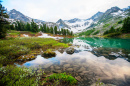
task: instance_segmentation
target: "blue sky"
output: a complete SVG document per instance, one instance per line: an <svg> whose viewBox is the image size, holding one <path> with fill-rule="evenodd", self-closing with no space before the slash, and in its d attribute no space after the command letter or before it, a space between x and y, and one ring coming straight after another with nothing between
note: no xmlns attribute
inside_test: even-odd
<svg viewBox="0 0 130 86"><path fill-rule="evenodd" d="M50 21L55 22L59 19L62 18L60 19L66 20L75 18L86 19L90 17L99 11L104 12L108 9L114 6L117 6L121 8L124 8L130 5L130 0L3 0L2 4L7 8L7 10L15 9L32 18L39 19L46 21Z"/></svg>

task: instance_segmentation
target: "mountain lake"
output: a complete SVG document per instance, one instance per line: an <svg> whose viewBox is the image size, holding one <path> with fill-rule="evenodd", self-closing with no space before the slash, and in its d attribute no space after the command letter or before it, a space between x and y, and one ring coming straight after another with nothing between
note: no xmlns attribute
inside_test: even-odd
<svg viewBox="0 0 130 86"><path fill-rule="evenodd" d="M34 69L38 71L40 67L41 69L45 71L45 73L49 74L54 73L58 73L65 72L70 74L76 78L79 82L78 85L81 86L87 86L97 82L97 80L106 84L110 84L118 86L130 86L130 39L110 38L94 38L88 37L86 38L82 37L79 37L75 38L65 38L59 41L65 43L70 43L74 49L74 53L72 54L68 54L66 53L66 49L60 48L62 49L55 50L56 55L55 57L47 58L40 56L42 55L37 55L37 58L33 60L21 64L17 63L14 63L18 66L34 67Z"/></svg>

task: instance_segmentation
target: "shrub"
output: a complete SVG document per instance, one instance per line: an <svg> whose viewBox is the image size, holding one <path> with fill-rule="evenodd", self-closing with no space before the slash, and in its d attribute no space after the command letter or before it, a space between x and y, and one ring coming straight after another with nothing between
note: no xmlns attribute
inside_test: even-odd
<svg viewBox="0 0 130 86"><path fill-rule="evenodd" d="M13 66L7 66L5 67L0 67L0 85L3 86L38 86L38 82L40 78L40 77L42 74L43 73L37 74L33 71L31 70L33 69L30 69L23 67L22 68Z"/></svg>
<svg viewBox="0 0 130 86"><path fill-rule="evenodd" d="M61 85L65 85L63 84L68 85L76 85L77 83L77 81L73 76L69 75L65 74L67 73L63 73L55 74L54 72L54 74L48 77L47 76L45 82L48 83L49 82L53 84L54 86L56 82L57 84L58 82L58 86L60 84Z"/></svg>
<svg viewBox="0 0 130 86"><path fill-rule="evenodd" d="M99 33L100 31L98 29L97 31L92 34L95 35Z"/></svg>
<svg viewBox="0 0 130 86"><path fill-rule="evenodd" d="M117 33L111 33L105 36L110 37L116 37L122 34L119 32L115 32Z"/></svg>

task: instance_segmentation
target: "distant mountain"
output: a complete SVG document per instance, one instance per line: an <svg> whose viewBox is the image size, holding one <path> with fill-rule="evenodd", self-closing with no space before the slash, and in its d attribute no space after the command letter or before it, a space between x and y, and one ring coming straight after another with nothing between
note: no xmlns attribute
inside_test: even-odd
<svg viewBox="0 0 130 86"><path fill-rule="evenodd" d="M8 14L10 19L14 19L23 21L24 22L31 22L33 20L31 19L35 20L33 21L37 23L40 22L45 22L41 20L31 18L27 16L26 16L20 12L14 9L13 9L9 11Z"/></svg>
<svg viewBox="0 0 130 86"><path fill-rule="evenodd" d="M86 19L82 19L76 18L68 20L64 20L65 23L70 26L71 29L75 32L81 32L85 29L91 26L92 23L96 23L100 18L103 14L102 12L98 12L90 18Z"/></svg>
<svg viewBox="0 0 130 86"><path fill-rule="evenodd" d="M82 19L76 18L68 20L64 20L60 19L56 22L55 23L53 22L46 22L41 20L31 18L27 16L26 16L20 12L14 9L9 11L8 14L10 19L8 20L12 23L13 22L17 22L15 21L20 20L24 22L31 22L32 19L33 19L35 23L36 21L37 25L39 25L46 24L47 26L52 27L57 26L59 30L60 28L72 30L74 33L79 32L80 32L84 31L88 29L95 28L106 23L110 21L115 21L112 19L119 19L124 18L128 16L130 16L130 6L129 6L126 8L120 9L119 7L115 6L116 7L112 7L104 12L105 13L98 11L100 12L98 12L91 17L87 19Z"/></svg>
<svg viewBox="0 0 130 86"><path fill-rule="evenodd" d="M81 21L81 19L76 18L69 20L65 20L70 23L74 23L78 21Z"/></svg>
<svg viewBox="0 0 130 86"><path fill-rule="evenodd" d="M56 22L59 26L59 28L63 28L66 29L64 28L68 29L72 29L61 19L60 19Z"/></svg>
<svg viewBox="0 0 130 86"><path fill-rule="evenodd" d="M95 21L99 20L104 13L102 12L98 12L90 18L88 19L93 19L91 20Z"/></svg>
<svg viewBox="0 0 130 86"><path fill-rule="evenodd" d="M121 10L126 11L129 9L130 9L130 6L126 7L128 8L124 8Z"/></svg>
<svg viewBox="0 0 130 86"><path fill-rule="evenodd" d="M99 21L100 23L103 22L104 22L113 17L113 14L111 13L119 12L120 11L121 13L121 9L118 7L113 7L109 9L101 16L101 17Z"/></svg>

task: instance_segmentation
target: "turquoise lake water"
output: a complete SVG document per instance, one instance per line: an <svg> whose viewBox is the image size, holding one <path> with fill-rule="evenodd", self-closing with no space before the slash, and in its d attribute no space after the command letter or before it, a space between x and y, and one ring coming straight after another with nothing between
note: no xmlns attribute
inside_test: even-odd
<svg viewBox="0 0 130 86"><path fill-rule="evenodd" d="M90 85L94 83L99 79L104 83L107 84L113 84L119 86L130 86L130 39L108 38L89 38L79 37L77 38L65 38L61 40L61 42L66 43L70 43L72 44L71 48L72 46L75 50L73 54L68 54L66 53L66 49L63 49L55 50L56 54L56 57L47 58L43 57L40 55L38 55L36 59L27 62L22 64L23 66L32 67L38 68L39 66L47 73L55 73L66 72L73 75L78 81L79 78L79 85L81 86L85 86Z"/></svg>

